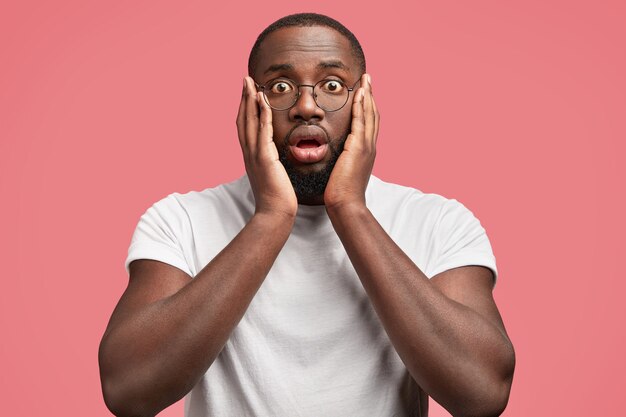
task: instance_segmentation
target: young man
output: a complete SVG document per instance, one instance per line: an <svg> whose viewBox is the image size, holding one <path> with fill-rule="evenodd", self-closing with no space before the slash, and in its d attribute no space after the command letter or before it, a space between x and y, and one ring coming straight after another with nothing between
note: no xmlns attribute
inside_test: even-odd
<svg viewBox="0 0 626 417"><path fill-rule="evenodd" d="M486 233L474 216L457 201L384 182L371 175L380 120L363 54L357 39L340 23L321 15L301 14L282 18L262 32L250 55L249 74L245 81L236 125L248 175L234 182L200 192L173 194L154 205L142 216L132 241L127 262L131 280L113 314L100 346L100 361L103 390L107 406L118 415L151 416L186 395L187 417L256 415L263 416L426 416L429 395L455 415L488 416L500 414L507 404L514 367L514 352L491 294L497 268Z"/></svg>

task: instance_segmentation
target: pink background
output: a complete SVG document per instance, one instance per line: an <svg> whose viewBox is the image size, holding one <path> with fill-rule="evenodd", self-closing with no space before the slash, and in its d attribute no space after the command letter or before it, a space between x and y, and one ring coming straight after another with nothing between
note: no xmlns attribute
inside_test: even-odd
<svg viewBox="0 0 626 417"><path fill-rule="evenodd" d="M625 379L624 274L618 274L618 260L624 257L626 98L626 9L624 1L529 1L512 3L493 0L364 4L317 2L314 11L330 14L353 30L364 46L382 120L375 174L381 178L460 200L482 221L492 241L501 276L494 293L517 351L517 368L506 416L623 416ZM172 192L204 189L239 177L244 171L235 131L235 119L248 52L257 34L274 19L292 12L312 10L289 1L217 4L150 0L130 2L3 2L0 11L0 251L3 289L0 293L0 416L108 416L101 396L97 363L97 347L112 310L128 281L123 265L129 241L140 215L154 202ZM159 415L182 416L182 402ZM433 416L447 415L433 403Z"/></svg>

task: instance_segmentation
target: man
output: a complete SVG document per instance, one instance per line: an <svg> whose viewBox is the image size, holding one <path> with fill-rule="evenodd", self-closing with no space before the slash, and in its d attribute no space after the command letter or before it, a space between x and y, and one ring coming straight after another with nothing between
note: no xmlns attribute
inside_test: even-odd
<svg viewBox="0 0 626 417"><path fill-rule="evenodd" d="M492 296L496 268L489 242L479 222L458 202L381 181L371 175L380 120L360 44L344 26L326 16L302 14L283 17L261 33L250 55L249 77L245 77L237 124L247 175L235 182L199 192L173 194L154 205L141 217L128 253L129 284L111 318L99 351L103 390L107 406L119 416L151 416L186 395L185 416L426 416L429 395L455 415L498 416L507 404L514 365L514 353Z"/></svg>

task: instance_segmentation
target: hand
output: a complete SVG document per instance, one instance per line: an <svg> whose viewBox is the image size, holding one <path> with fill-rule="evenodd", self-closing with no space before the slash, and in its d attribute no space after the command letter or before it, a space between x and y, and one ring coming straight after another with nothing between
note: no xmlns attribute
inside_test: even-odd
<svg viewBox="0 0 626 417"><path fill-rule="evenodd" d="M256 209L255 213L284 214L290 217L295 217L298 205L294 189L282 164L279 160L279 155L273 140L272 111L263 97L263 92L257 92L253 80L249 77L245 77L242 97L237 118L237 127L239 140L242 150L246 169L255 199Z"/></svg>
<svg viewBox="0 0 626 417"><path fill-rule="evenodd" d="M375 158L380 116L377 109L372 95L371 80L369 74L363 74L361 78L361 86L355 93L352 105L352 114L351 131L346 140L343 151L335 164L324 194L324 201L327 209L334 209L355 203L365 205L365 192L372 170Z"/></svg>

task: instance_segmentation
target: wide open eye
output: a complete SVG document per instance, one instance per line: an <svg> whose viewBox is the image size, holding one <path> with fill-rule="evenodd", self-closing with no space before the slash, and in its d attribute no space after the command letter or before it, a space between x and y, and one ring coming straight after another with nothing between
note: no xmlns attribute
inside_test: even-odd
<svg viewBox="0 0 626 417"><path fill-rule="evenodd" d="M295 86L291 82L284 80L276 80L269 85L270 93L278 95L291 93L295 90Z"/></svg>
<svg viewBox="0 0 626 417"><path fill-rule="evenodd" d="M332 94L343 94L345 88L344 84L340 81L336 80L325 80L320 83L320 88L322 92Z"/></svg>

